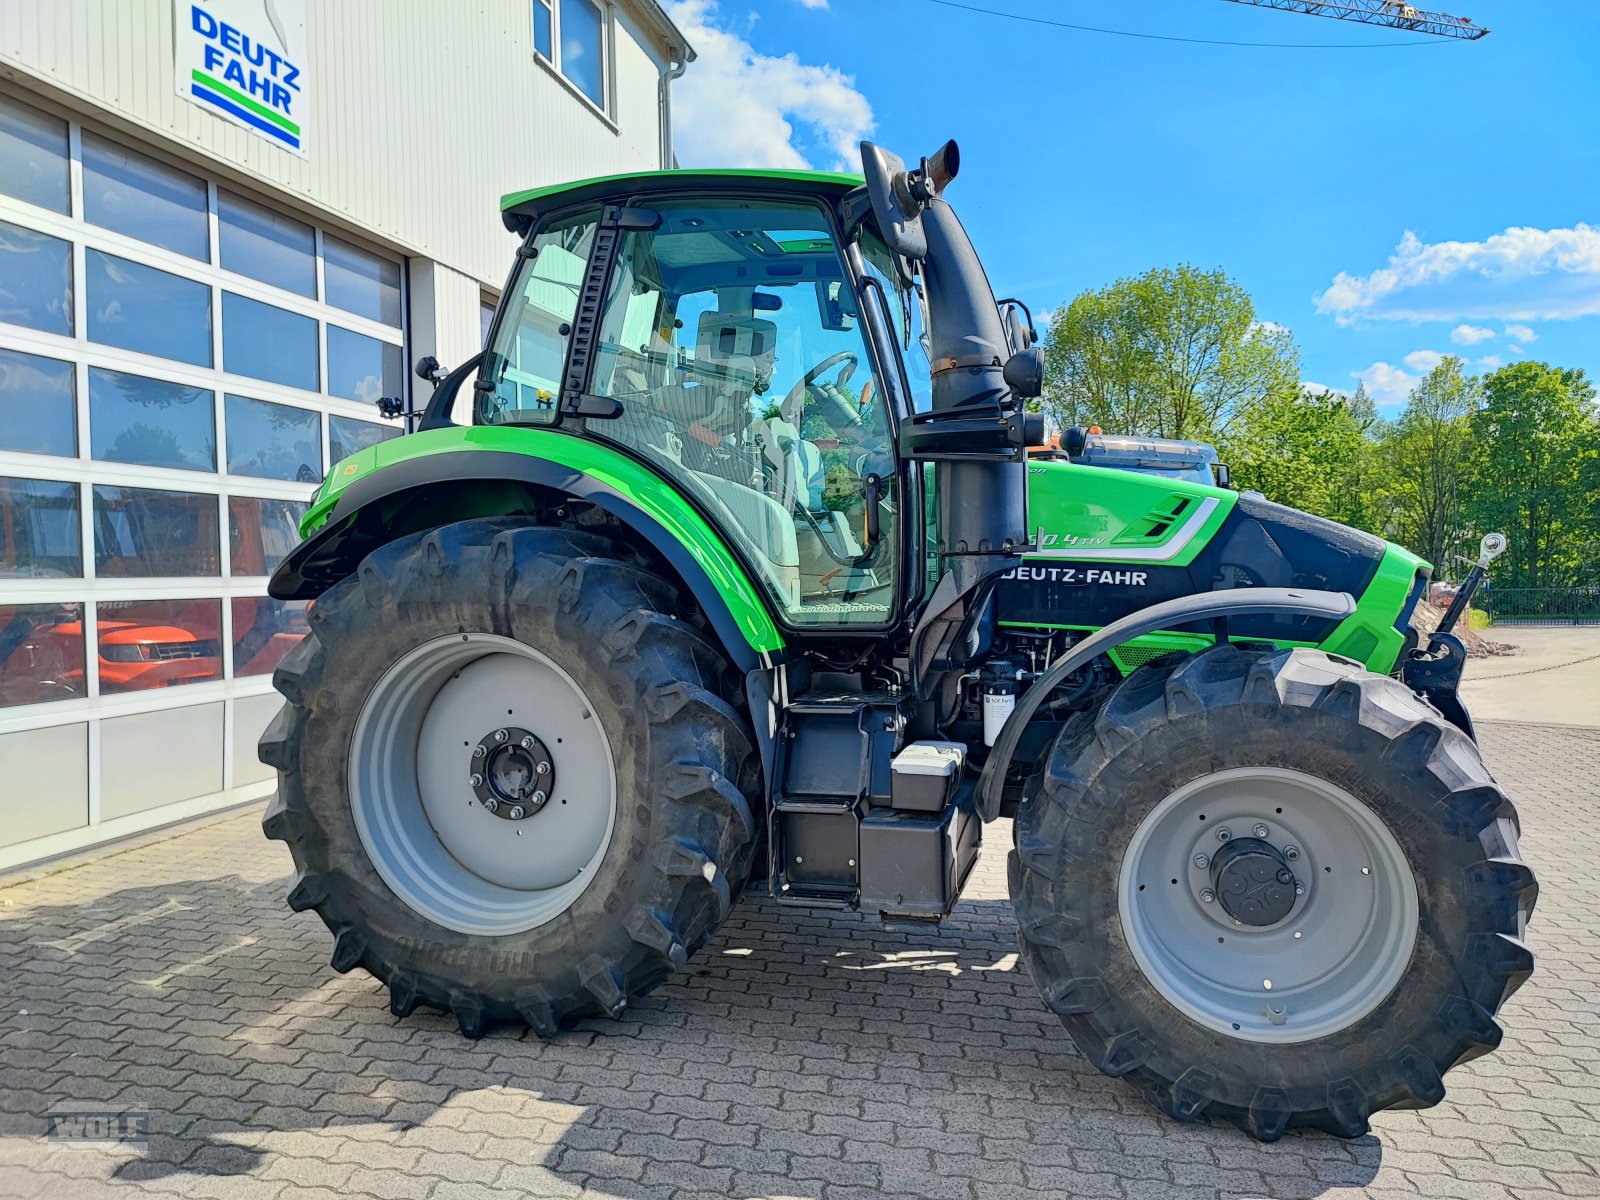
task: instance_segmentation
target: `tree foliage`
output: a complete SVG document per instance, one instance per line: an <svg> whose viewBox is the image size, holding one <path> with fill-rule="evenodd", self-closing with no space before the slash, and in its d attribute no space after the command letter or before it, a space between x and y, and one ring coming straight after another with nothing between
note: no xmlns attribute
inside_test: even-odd
<svg viewBox="0 0 1600 1200"><path fill-rule="evenodd" d="M1483 405L1471 414L1473 488L1471 506L1475 520L1508 533L1511 548L1498 573L1503 585L1532 587L1571 586L1581 582L1592 565L1597 533L1593 496L1584 486L1600 453L1600 424L1594 415L1595 389L1581 370L1566 370L1535 362L1519 362L1502 368L1482 380Z"/></svg>
<svg viewBox="0 0 1600 1200"><path fill-rule="evenodd" d="M1210 438L1222 435L1241 408L1268 396L1286 400L1299 392L1299 356L1288 330L1258 322L1250 294L1219 269L1208 272L1182 265L1155 270L1079 296L1055 316L1046 339L1046 408L1062 425L1097 424L1108 429L1176 438Z"/></svg>
<svg viewBox="0 0 1600 1200"><path fill-rule="evenodd" d="M1056 313L1047 337L1045 408L1062 425L1097 424L1110 431L1216 441L1237 486L1400 542L1434 563L1436 578L1458 577L1461 557L1475 557L1478 537L1494 529L1509 536L1512 549L1495 570L1497 587L1600 586L1600 420L1595 387L1582 372L1537 362L1517 362L1482 377L1468 375L1460 358L1446 357L1416 385L1396 419L1384 421L1363 389L1353 394L1304 390L1299 381L1299 353L1288 330L1258 321L1251 296L1224 273L1183 266L1155 270L1082 295Z"/></svg>

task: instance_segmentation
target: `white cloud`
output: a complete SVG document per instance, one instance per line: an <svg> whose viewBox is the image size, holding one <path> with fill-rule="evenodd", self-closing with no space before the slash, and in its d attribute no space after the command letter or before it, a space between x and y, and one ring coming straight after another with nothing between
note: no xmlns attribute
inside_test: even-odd
<svg viewBox="0 0 1600 1200"><path fill-rule="evenodd" d="M1352 376L1362 383L1375 404L1382 406L1404 402L1411 391L1420 381L1420 377L1381 360L1360 372L1352 372Z"/></svg>
<svg viewBox="0 0 1600 1200"><path fill-rule="evenodd" d="M1358 319L1441 321L1471 318L1508 320L1569 319L1600 314L1600 227L1580 223L1567 229L1509 228L1482 241L1426 243L1408 230L1385 266L1363 277L1340 272L1325 291L1314 297L1318 311L1346 324Z"/></svg>
<svg viewBox="0 0 1600 1200"><path fill-rule="evenodd" d="M1417 350L1406 355L1403 360L1407 367L1424 374L1434 369L1442 361L1444 356L1439 352L1431 350Z"/></svg>
<svg viewBox="0 0 1600 1200"><path fill-rule="evenodd" d="M1348 389L1339 388L1312 381L1302 381L1300 387L1303 395L1314 396L1321 396L1325 394L1330 394L1339 398L1347 398L1353 393Z"/></svg>
<svg viewBox="0 0 1600 1200"><path fill-rule="evenodd" d="M1509 353L1515 357L1522 357L1525 353L1525 348L1517 344L1509 344L1507 348Z"/></svg>
<svg viewBox="0 0 1600 1200"><path fill-rule="evenodd" d="M813 165L796 144L796 121L833 156L828 166L857 169L859 141L875 129L872 108L851 77L831 66L803 64L794 52L780 57L761 54L742 38L716 25L717 0L669 0L667 11L697 51L698 58L674 87L675 127L679 157L686 166L804 169Z"/></svg>
<svg viewBox="0 0 1600 1200"><path fill-rule="evenodd" d="M1487 340L1491 340L1497 336L1492 329L1462 323L1452 330L1450 336L1452 342L1459 345L1472 345Z"/></svg>
<svg viewBox="0 0 1600 1200"><path fill-rule="evenodd" d="M1289 327L1275 321L1254 321L1250 327L1250 334L1261 333L1269 335L1274 335L1290 333Z"/></svg>
<svg viewBox="0 0 1600 1200"><path fill-rule="evenodd" d="M812 10L827 10L829 7L829 0L798 0L802 7Z"/></svg>
<svg viewBox="0 0 1600 1200"><path fill-rule="evenodd" d="M1526 325L1507 325L1504 331L1505 336L1516 340L1521 343L1530 344L1538 339L1538 335L1535 330Z"/></svg>
<svg viewBox="0 0 1600 1200"><path fill-rule="evenodd" d="M1479 358L1474 365L1484 371L1495 371L1500 369L1504 364L1502 358L1496 355L1490 355Z"/></svg>

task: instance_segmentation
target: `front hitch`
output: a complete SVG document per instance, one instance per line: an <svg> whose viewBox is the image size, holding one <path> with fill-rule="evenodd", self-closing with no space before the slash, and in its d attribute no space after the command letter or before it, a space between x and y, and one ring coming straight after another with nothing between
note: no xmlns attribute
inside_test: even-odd
<svg viewBox="0 0 1600 1200"><path fill-rule="evenodd" d="M1437 629L1429 635L1427 648L1411 649L1401 667L1400 678L1415 692L1429 701L1449 721L1475 740L1473 724L1457 693L1467 658L1464 642L1452 631L1467 610L1473 595L1486 578L1489 565L1508 547L1504 534L1494 532L1484 535L1480 543L1480 556L1452 600Z"/></svg>

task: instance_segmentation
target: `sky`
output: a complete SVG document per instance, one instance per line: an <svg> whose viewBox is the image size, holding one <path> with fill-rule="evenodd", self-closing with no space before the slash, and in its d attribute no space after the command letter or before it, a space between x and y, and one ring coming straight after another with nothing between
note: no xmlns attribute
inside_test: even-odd
<svg viewBox="0 0 1600 1200"><path fill-rule="evenodd" d="M1600 372L1600 0L1430 0L1493 31L1477 42L1433 38L1214 0L960 0L970 7L1163 37L1279 45L1211 45L1084 32L975 12L936 0L666 0L665 6L700 55L674 90L677 151L681 165L859 168L857 144L865 136L913 161L953 137L961 144L961 176L947 191L983 258L998 296L1018 295L1039 314L1123 277L1183 262L1224 269L1254 295L1258 318L1293 330L1307 383L1347 392L1361 383L1390 416L1418 379L1448 353L1480 372L1526 357Z"/></svg>

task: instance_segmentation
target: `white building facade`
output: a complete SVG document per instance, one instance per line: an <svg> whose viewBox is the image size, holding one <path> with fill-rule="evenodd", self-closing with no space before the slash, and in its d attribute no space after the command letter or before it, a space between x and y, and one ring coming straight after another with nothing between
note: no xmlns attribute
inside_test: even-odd
<svg viewBox="0 0 1600 1200"><path fill-rule="evenodd" d="M526 187L670 164L670 81L693 52L652 0L10 0L0 6L0 871L266 795L273 785L254 744L278 706L270 672L304 630L304 607L266 598L267 576L295 540L294 527L323 472L343 455L401 431L377 402L422 406L430 390L408 368L426 353L450 367L474 353L515 245L499 221L498 197Z"/></svg>

